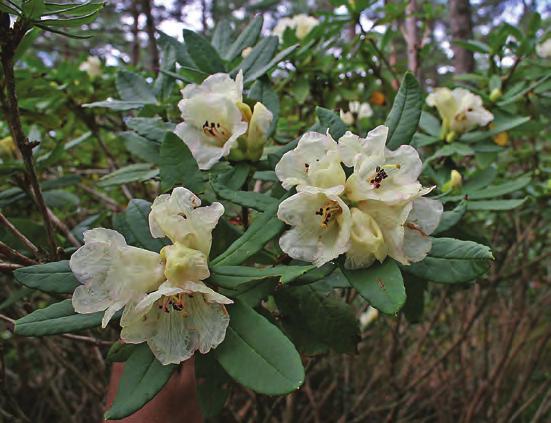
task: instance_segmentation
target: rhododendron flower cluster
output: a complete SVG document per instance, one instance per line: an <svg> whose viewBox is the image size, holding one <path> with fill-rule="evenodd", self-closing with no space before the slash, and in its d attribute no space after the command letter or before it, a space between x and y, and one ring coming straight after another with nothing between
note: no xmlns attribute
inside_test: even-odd
<svg viewBox="0 0 551 423"><path fill-rule="evenodd" d="M121 339L129 344L146 342L161 364L178 363L191 357L196 350L206 353L220 344L224 338L229 319L225 306L233 301L207 287L203 281L210 276L207 260L212 240L211 233L225 209L219 202L200 208L201 200L186 188L175 188L171 195L160 195L154 202L149 216L150 230L153 237L170 239L173 243L164 247L157 253L128 245L122 235L114 230L98 228L85 232L84 237L85 244L71 256L70 266L75 276L82 285L75 289L72 300L73 306L77 313L105 312L101 326L105 327L116 312L123 309L121 321Z"/></svg>
<svg viewBox="0 0 551 423"><path fill-rule="evenodd" d="M423 197L433 189L424 187L417 181L423 167L418 153L412 146L404 145L393 151L385 147L388 131L387 126L379 126L362 138L349 132L336 141L328 134L309 132L302 136L294 150L287 152L276 166L275 171L285 189L296 188L297 193L282 202L279 207L278 218L293 227L280 238L280 245L283 251L293 258L314 263L319 266L345 254L345 268L353 269L369 267L375 260L381 262L390 257L405 265L422 260L431 248L430 234L434 231L440 220L443 209L441 202Z"/></svg>

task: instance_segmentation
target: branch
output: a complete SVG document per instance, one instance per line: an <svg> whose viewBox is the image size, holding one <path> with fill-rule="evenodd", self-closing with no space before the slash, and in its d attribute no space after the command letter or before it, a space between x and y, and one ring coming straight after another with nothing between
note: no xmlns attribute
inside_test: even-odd
<svg viewBox="0 0 551 423"><path fill-rule="evenodd" d="M27 29L19 21L14 28L4 38L1 42L1 59L4 75L6 93L0 88L0 102L12 136L21 154L25 166L27 181L30 185L34 194L33 198L42 216L52 257L57 259L57 246L54 233L53 226L48 214L47 209L39 184L33 161L33 155L32 151L36 144L29 141L24 132L22 126L20 113L16 91L16 86L14 70L14 60L15 50Z"/></svg>
<svg viewBox="0 0 551 423"><path fill-rule="evenodd" d="M36 261L27 257L15 250L10 247L6 244L0 240L0 254L14 261L24 265L34 265L38 263Z"/></svg>
<svg viewBox="0 0 551 423"><path fill-rule="evenodd" d="M5 217L5 215L0 212L0 223L4 225L9 231L23 243L28 250L32 252L32 253L36 258L40 258L40 249L36 246L21 232Z"/></svg>

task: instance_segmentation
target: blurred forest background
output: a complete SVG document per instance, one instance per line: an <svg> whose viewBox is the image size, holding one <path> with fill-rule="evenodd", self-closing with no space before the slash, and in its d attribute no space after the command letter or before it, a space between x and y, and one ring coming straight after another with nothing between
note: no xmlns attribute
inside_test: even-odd
<svg viewBox="0 0 551 423"><path fill-rule="evenodd" d="M19 86L24 119L51 131L41 135L46 150L60 139L71 140L62 162L49 155L40 170L47 185L49 206L61 217L56 229L77 247L84 228L109 224L109 213L122 210L129 197L151 198L154 190L150 185L132 183L109 191L93 184L103 175L133 161L118 133L126 128L121 115L110 111L83 108L79 105L115 96L114 80L117 67L130 67L152 78L160 66L162 33L181 39L183 27L201 32L210 38L217 23L226 18L238 33L257 13L265 17L263 32L268 35L281 17L304 13L323 19L325 41L298 63L286 63L274 79L281 109L275 141L288 142L313 124L317 105L338 111L352 100L369 101L375 113L368 130L387 116L398 78L410 68L427 91L439 86L478 80L462 76L516 68L515 56L500 50L488 55L483 46L466 48L453 40L487 40L504 22L529 34L534 13L541 13L543 29L550 26L551 2L543 0L356 1L370 5L358 14L349 14L348 1L196 0L109 1L95 22L83 29L95 36L80 41L45 32L39 36L17 72L23 83ZM362 319L362 340L356 355L331 354L306 358L307 379L301 391L276 399L235 387L226 405L220 421L289 422L551 422L551 260L549 157L549 113L527 100L522 106L533 118L531 129L509 134L507 152L492 157L501 181L507 183L508 174L530 173L535 179L525 190L532 198L521 208L494 213L478 210L463 221L454 236L479 240L492 246L496 262L488 276L473 286L426 285L422 280L416 289L425 290L424 303L410 304L397 316L384 316L365 309L357 310ZM22 292L7 274L0 274L0 352L1 364L0 422L100 422L110 365L104 356L116 333L90 331L90 337L16 338L8 329L11 318L17 318L47 301L46 294ZM0 194L0 207L38 239L42 230L38 219L28 223L30 204L14 205L12 197L19 194L13 186ZM99 57L105 66L100 79L83 81L77 67L90 55ZM92 137L96 142L82 145L77 154L71 149ZM382 40L385 46L383 54L376 51ZM411 57L411 44L417 47Z"/></svg>

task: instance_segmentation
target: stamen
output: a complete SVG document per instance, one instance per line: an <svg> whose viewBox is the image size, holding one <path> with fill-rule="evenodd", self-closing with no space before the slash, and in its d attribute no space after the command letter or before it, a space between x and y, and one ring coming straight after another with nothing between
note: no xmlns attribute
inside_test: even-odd
<svg viewBox="0 0 551 423"><path fill-rule="evenodd" d="M387 164L382 166L377 166L375 170L375 175L374 177L370 179L370 184L376 189L380 188L381 186L382 181L388 177L388 175L385 170L386 169L400 169L402 165L398 164Z"/></svg>
<svg viewBox="0 0 551 423"><path fill-rule="evenodd" d="M320 227L326 228L332 220L338 216L342 211L340 205L335 201L328 201L324 206L315 211L315 215L321 216Z"/></svg>

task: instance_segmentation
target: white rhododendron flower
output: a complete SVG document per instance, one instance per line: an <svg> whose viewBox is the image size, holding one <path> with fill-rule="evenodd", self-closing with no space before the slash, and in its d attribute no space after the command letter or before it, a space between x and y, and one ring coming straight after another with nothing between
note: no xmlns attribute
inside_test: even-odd
<svg viewBox="0 0 551 423"><path fill-rule="evenodd" d="M290 18L286 17L279 20L272 33L277 36L282 40L286 29L289 28L295 30L296 37L300 40L304 39L310 32L311 30L319 24L319 20L311 16L303 14L299 14Z"/></svg>
<svg viewBox="0 0 551 423"><path fill-rule="evenodd" d="M367 118L371 117L373 115L373 111L371 107L368 103L361 103L358 101L353 101L349 103L349 110L359 118L357 119Z"/></svg>
<svg viewBox="0 0 551 423"><path fill-rule="evenodd" d="M368 135L364 140L348 131L339 141L339 149L345 165L354 165L354 172L348 179L346 183L346 192L347 198L353 201L376 200L392 203L406 201L416 196L427 194L430 190L424 189L417 179L422 171L422 163L416 150L412 146L404 145L393 151L385 147L388 130L387 126L379 126L368 133Z"/></svg>
<svg viewBox="0 0 551 423"><path fill-rule="evenodd" d="M380 201L367 201L361 202L352 211L351 245L346 254L345 267L352 269L369 267L377 259L380 263L388 256L405 265L422 260L430 250L432 244L429 236L439 224L443 211L442 203L436 200L421 197L414 200L391 205Z"/></svg>
<svg viewBox="0 0 551 423"><path fill-rule="evenodd" d="M351 111L344 112L341 108L340 111L340 119L347 125L353 125L355 121L354 116Z"/></svg>
<svg viewBox="0 0 551 423"><path fill-rule="evenodd" d="M79 70L87 73L90 78L93 79L101 75L102 71L101 66L101 62L99 58L95 56L89 56L86 61L80 64Z"/></svg>
<svg viewBox="0 0 551 423"><path fill-rule="evenodd" d="M458 133L463 133L471 130L478 126L485 126L491 122L494 118L493 114L484 108L481 97L474 94L463 88L457 88L452 91L447 88L437 88L434 92L429 95L426 100L427 105L438 108L437 109L443 122L443 128L445 132L452 131Z"/></svg>
<svg viewBox="0 0 551 423"><path fill-rule="evenodd" d="M183 98L178 105L185 121L177 125L174 132L186 143L201 169L208 169L222 158L228 155L240 136L246 133L248 126L247 122L243 121L242 114L239 104L242 103L243 79L241 70L233 81L228 74L219 73L209 76L200 85L189 84L181 91Z"/></svg>
<svg viewBox="0 0 551 423"><path fill-rule="evenodd" d="M536 46L536 51L538 55L539 56L543 58L551 58L551 38L549 38Z"/></svg>
<svg viewBox="0 0 551 423"><path fill-rule="evenodd" d="M132 300L141 297L149 292L154 290L165 280L164 273L164 266L160 254L127 245L123 235L113 230L101 228L97 228L84 232L84 239L85 245L81 247L70 257L70 268L77 279L82 285L75 289L72 299L72 303L76 312L85 314L105 311L101 327L105 327L114 314Z"/></svg>
<svg viewBox="0 0 551 423"><path fill-rule="evenodd" d="M201 201L197 196L187 189L182 187L176 187L171 194L163 194L157 197L153 202L149 216L149 225L152 236L156 238L168 237L174 243L180 243L200 251L205 255L209 254L212 242L212 231L217 224L219 219L224 214L224 208L221 203L216 202L209 206L200 207Z"/></svg>
<svg viewBox="0 0 551 423"><path fill-rule="evenodd" d="M241 109L244 117L248 123L248 129L246 133L238 139L237 147L232 150L230 154L230 158L234 157L239 160L246 159L256 161L260 159L267 139L269 129L273 120L273 114L261 103L257 101L251 113L250 107L243 103Z"/></svg>
<svg viewBox="0 0 551 423"><path fill-rule="evenodd" d="M307 186L299 187L299 192L281 203L277 214L279 219L290 225L292 229L288 231L281 237L279 242L281 249L291 257L301 260L311 262L318 267L347 251L349 247L351 220L350 211L347 205L340 197L345 187L341 186L325 189Z"/></svg>
<svg viewBox="0 0 551 423"><path fill-rule="evenodd" d="M212 290L200 281L183 280L178 283L168 281L162 284L159 289L149 294L145 298L126 307L121 320L121 339L128 343L139 343L146 342L157 359L163 364L177 364L190 358L197 350L204 354L215 348L223 341L229 322L229 317L224 305L233 303L230 299Z"/></svg>
<svg viewBox="0 0 551 423"><path fill-rule="evenodd" d="M422 164L416 149L406 144L393 151L385 147L389 129L385 126L379 126L362 138L350 132L345 133L337 143L329 136L311 132L304 135L294 150L285 153L276 167L276 174L286 189L297 186L297 193L281 203L278 212L278 218L293 227L280 238L280 248L292 258L311 262L318 267L346 253L345 267L352 269L369 267L376 260L383 262L388 256L404 264L409 264L423 259L431 248L431 242L428 236L438 225L443 209L439 201L421 198L434 188L423 188L418 179L422 169ZM342 164L355 168L347 180Z"/></svg>
<svg viewBox="0 0 551 423"><path fill-rule="evenodd" d="M373 111L371 107L368 103L361 103L358 101L351 101L349 104L349 111L345 112L341 109L340 112L340 117L343 122L348 125L352 125L358 119L368 118L373 115Z"/></svg>
<svg viewBox="0 0 551 423"><path fill-rule="evenodd" d="M337 143L333 140L328 131L326 135L315 132L308 132L300 138L296 148L290 151L286 152L276 166L275 171L284 188L288 189L296 185L301 186L308 185L321 188L328 188L345 184L346 176L340 162L340 158Z"/></svg>

